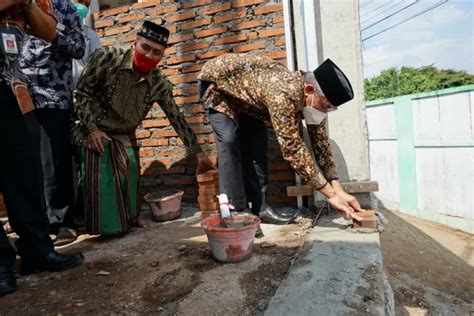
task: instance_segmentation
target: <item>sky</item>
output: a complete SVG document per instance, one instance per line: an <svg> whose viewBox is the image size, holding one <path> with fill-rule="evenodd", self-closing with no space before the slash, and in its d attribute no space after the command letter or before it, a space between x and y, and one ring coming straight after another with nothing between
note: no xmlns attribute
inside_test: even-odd
<svg viewBox="0 0 474 316"><path fill-rule="evenodd" d="M438 68L464 70L474 75L474 0L448 0L448 2L428 12L363 42L364 77L370 78L378 74L383 69L406 66L418 67L433 64ZM360 0L360 11L361 29L370 25L387 15L415 2L417 0ZM420 1L409 8L378 24L361 32L362 39L366 38L431 6L443 0L418 0Z"/></svg>

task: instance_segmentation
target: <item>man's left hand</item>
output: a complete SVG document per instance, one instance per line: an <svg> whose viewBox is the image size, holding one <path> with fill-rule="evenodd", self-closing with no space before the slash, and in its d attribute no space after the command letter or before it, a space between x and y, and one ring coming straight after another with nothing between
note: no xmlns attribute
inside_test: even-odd
<svg viewBox="0 0 474 316"><path fill-rule="evenodd" d="M196 174L197 175L204 173L210 170L215 170L216 168L206 155L203 153L198 153L196 156L197 161L197 165Z"/></svg>
<svg viewBox="0 0 474 316"><path fill-rule="evenodd" d="M353 208L355 212L364 212L365 210L361 208L360 204L359 203L355 197L349 194L344 191L336 191L337 196L338 195L345 201Z"/></svg>

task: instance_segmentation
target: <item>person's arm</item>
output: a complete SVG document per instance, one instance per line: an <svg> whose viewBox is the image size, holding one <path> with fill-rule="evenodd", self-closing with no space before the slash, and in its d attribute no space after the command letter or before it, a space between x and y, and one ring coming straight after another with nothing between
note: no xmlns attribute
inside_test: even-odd
<svg viewBox="0 0 474 316"><path fill-rule="evenodd" d="M28 33L34 36L42 39L48 42L52 42L56 39L57 35L56 27L57 23L54 17L54 10L53 12L51 1L47 0L39 0L36 2L33 0L22 0L18 3L20 3L22 11L25 17L29 27L28 29Z"/></svg>
<svg viewBox="0 0 474 316"><path fill-rule="evenodd" d="M58 35L55 44L58 49L63 55L77 59L82 58L85 52L85 40L82 31L82 24L79 16L76 10L70 1L66 1L64 5L62 3L58 10L65 10L62 13L62 17L63 15L65 20L61 21L64 27L64 30L58 30Z"/></svg>
<svg viewBox="0 0 474 316"><path fill-rule="evenodd" d="M0 12L4 11L4 10L9 8L10 7L14 5L20 4L21 1L19 0L4 0L0 2Z"/></svg>

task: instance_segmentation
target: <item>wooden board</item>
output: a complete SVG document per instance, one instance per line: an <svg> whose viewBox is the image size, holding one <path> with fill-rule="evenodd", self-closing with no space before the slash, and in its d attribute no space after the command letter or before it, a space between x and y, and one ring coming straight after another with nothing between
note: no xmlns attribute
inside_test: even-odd
<svg viewBox="0 0 474 316"><path fill-rule="evenodd" d="M340 183L346 192L352 194L357 193L361 193L376 192L379 190L378 181L356 181L352 182L346 182ZM302 185L298 186L287 186L287 196L312 196L314 193L314 188L308 185Z"/></svg>

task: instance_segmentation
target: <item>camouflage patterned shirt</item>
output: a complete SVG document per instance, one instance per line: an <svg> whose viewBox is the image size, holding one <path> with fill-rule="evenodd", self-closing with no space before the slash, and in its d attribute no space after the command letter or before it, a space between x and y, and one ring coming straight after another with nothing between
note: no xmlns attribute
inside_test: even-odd
<svg viewBox="0 0 474 316"><path fill-rule="evenodd" d="M158 103L167 116L170 122L191 153L195 154L202 151L195 135L185 120L172 96L172 86L159 69L155 69L147 75L137 80L132 69L133 51L109 47L97 50L85 67L74 94L72 118L75 124L72 130L73 142L77 144L83 143L91 132L100 130L130 147L130 142L128 137L141 123L155 102Z"/></svg>
<svg viewBox="0 0 474 316"><path fill-rule="evenodd" d="M299 124L302 118L301 111L304 101L304 77L301 71L291 72L283 65L267 57L260 57L247 54L227 54L206 62L198 79L213 82L204 94L203 99L205 105L226 114L238 123L236 114L243 113L267 121L271 121L285 160L289 161L292 167L302 178L307 183L318 189L322 188L328 181L338 179L335 163L331 152L325 128L325 120L318 126L308 126L308 131L317 163L313 162L310 152L299 132Z"/></svg>

